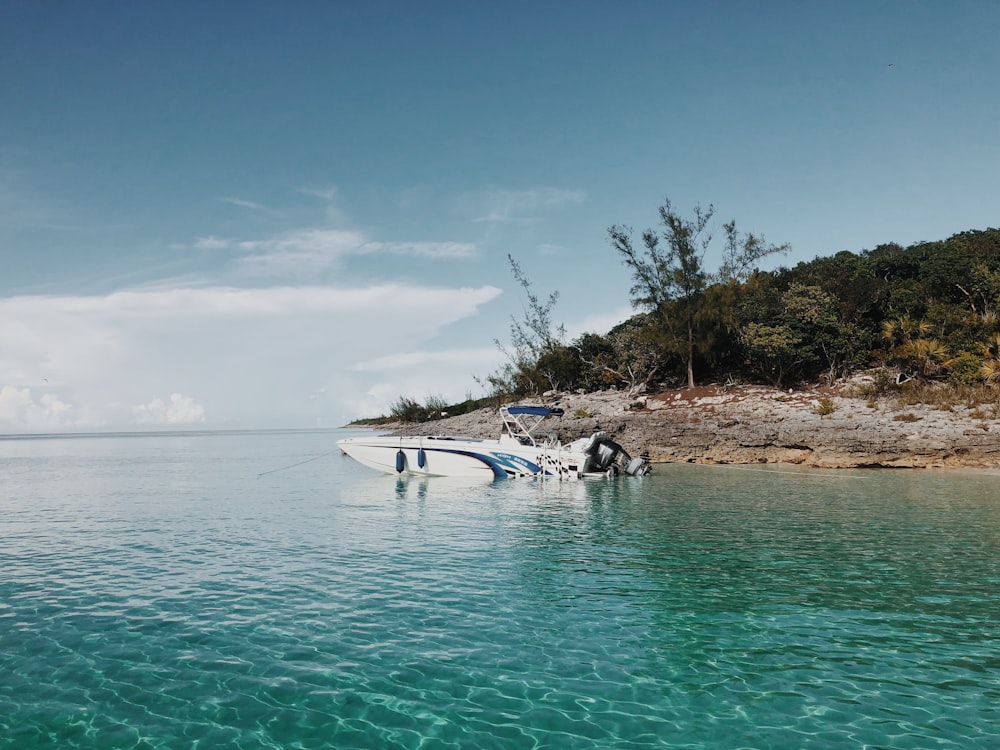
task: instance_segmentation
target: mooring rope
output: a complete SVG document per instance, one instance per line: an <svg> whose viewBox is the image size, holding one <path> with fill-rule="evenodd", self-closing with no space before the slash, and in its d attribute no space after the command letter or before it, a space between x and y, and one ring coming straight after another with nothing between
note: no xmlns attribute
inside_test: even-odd
<svg viewBox="0 0 1000 750"><path fill-rule="evenodd" d="M304 465L311 462L334 454L340 450L339 448L290 465L259 473L257 478Z"/></svg>

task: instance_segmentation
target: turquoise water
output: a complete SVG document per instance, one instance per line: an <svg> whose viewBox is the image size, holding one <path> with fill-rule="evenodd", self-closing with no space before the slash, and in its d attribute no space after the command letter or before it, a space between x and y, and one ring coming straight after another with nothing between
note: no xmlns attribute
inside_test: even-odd
<svg viewBox="0 0 1000 750"><path fill-rule="evenodd" d="M488 485L379 476L336 453L285 471L263 473L330 451L338 432L0 440L0 748L996 748L1000 740L1000 476L925 472L825 472L662 465L652 477L562 484L520 480Z"/></svg>

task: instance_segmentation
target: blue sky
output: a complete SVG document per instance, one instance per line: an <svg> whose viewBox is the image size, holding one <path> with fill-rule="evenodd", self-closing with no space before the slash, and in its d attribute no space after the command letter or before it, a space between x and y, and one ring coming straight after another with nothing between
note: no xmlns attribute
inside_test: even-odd
<svg viewBox="0 0 1000 750"><path fill-rule="evenodd" d="M524 299L508 268L507 253L515 256L539 294L561 293L554 315L573 334L604 331L629 315L629 279L606 239L610 224L650 227L665 196L683 213L712 202L718 220L793 246L781 265L888 242L910 243L1000 224L1000 6L993 0L943 2L364 2L0 2L0 432L147 428L164 426L247 427L337 426L354 417L382 413L400 395L458 400L482 394L474 379L496 369L512 316L520 316Z"/></svg>

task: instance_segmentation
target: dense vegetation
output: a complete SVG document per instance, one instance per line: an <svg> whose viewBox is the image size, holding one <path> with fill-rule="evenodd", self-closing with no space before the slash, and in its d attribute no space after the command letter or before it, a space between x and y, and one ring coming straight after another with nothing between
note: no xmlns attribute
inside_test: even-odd
<svg viewBox="0 0 1000 750"><path fill-rule="evenodd" d="M449 404L440 396L429 396L423 404L409 397L401 396L391 405L389 414L378 417L358 420L350 423L354 425L375 427L400 422L425 422L463 414L483 408L496 406L498 400L506 400L495 394L490 396L477 399L469 398L457 404Z"/></svg>
<svg viewBox="0 0 1000 750"><path fill-rule="evenodd" d="M615 386L632 392L699 382L754 382L783 387L838 380L861 369L878 367L884 383L946 383L958 387L995 387L1000 380L1000 229L961 232L945 240L911 245L885 244L858 254L846 251L770 271L754 270L759 258L788 249L767 244L760 236L738 234L733 221L725 224L723 262L715 273L704 268L704 257L712 239L705 232L714 209L695 209L693 220L685 220L666 201L660 209L660 227L642 232L642 248L633 246L630 228L611 226L609 240L633 276L632 302L639 312L606 334L587 333L570 342L551 321L557 293L541 301L512 257L511 266L528 299L524 319L512 319L510 346L497 343L508 357L505 366L483 380L493 398L525 397L549 390L595 390ZM432 418L439 409L427 409L421 418Z"/></svg>

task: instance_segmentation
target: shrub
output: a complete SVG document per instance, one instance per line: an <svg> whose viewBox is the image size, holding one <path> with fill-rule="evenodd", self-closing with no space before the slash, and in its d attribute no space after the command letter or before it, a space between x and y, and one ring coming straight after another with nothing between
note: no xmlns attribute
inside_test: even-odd
<svg viewBox="0 0 1000 750"><path fill-rule="evenodd" d="M832 415L837 409L837 407L833 400L828 396L824 396L820 398L815 410L818 415L823 416Z"/></svg>
<svg viewBox="0 0 1000 750"><path fill-rule="evenodd" d="M967 386L980 383L984 380L983 367L983 358L967 351L961 351L951 362L949 368L949 382L955 385L963 385Z"/></svg>
<svg viewBox="0 0 1000 750"><path fill-rule="evenodd" d="M458 407L452 408L443 397L431 395L427 397L424 405L419 404L416 400L402 396L390 406L390 416L392 420L403 422L423 422L445 418L450 413L462 413Z"/></svg>
<svg viewBox="0 0 1000 750"><path fill-rule="evenodd" d="M853 389L852 395L872 402L876 401L880 398L899 391L900 387L896 383L894 379L886 369L876 369L871 376L871 381L859 385Z"/></svg>
<svg viewBox="0 0 1000 750"><path fill-rule="evenodd" d="M426 420L427 416L425 408L419 404L416 400L402 396L390 406L390 416L397 421L410 422L421 422Z"/></svg>

